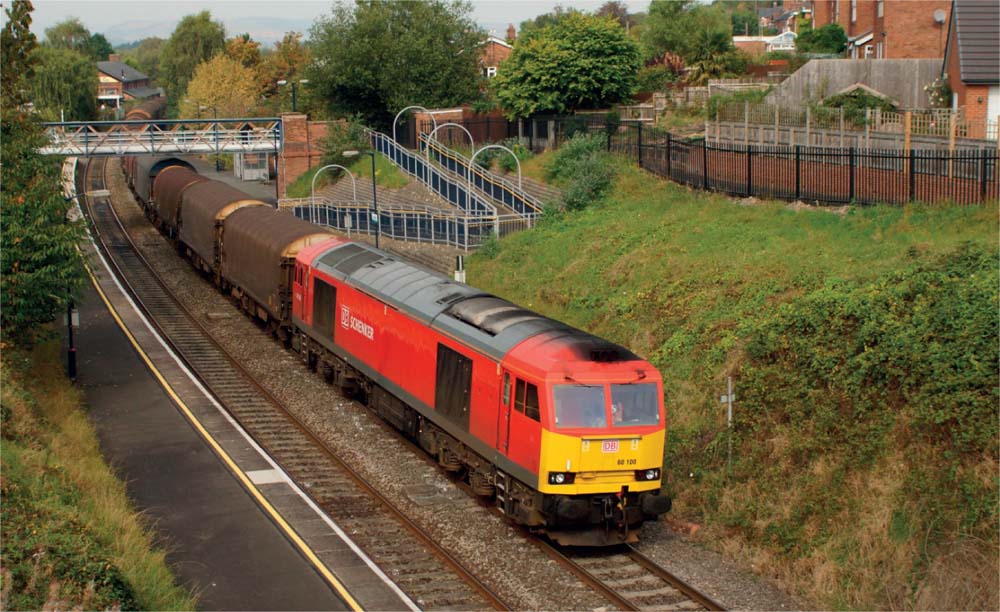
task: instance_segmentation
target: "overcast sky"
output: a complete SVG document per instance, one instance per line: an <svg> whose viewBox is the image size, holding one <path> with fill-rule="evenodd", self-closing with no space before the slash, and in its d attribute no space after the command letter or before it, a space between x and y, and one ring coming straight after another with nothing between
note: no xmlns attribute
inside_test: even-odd
<svg viewBox="0 0 1000 612"><path fill-rule="evenodd" d="M113 45L150 36L167 37L183 16L203 10L210 10L214 19L224 22L228 35L248 31L256 38L267 43L277 39L287 30L307 31L319 15L329 14L333 2L302 0L205 0L201 2L161 0L100 0L35 0L32 30L42 39L46 28L70 17L78 17L90 31L103 33ZM550 11L557 5L591 11L603 4L603 0L473 0L473 18L482 26L502 35L507 23L518 24L522 21ZM631 12L645 11L650 0L624 0Z"/></svg>

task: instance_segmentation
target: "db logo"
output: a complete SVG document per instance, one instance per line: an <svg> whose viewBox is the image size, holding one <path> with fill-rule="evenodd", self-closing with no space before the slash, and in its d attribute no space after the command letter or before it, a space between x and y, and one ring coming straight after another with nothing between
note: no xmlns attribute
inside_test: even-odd
<svg viewBox="0 0 1000 612"><path fill-rule="evenodd" d="M602 444L602 452L607 453L614 453L618 452L619 448L619 440L604 440Z"/></svg>
<svg viewBox="0 0 1000 612"><path fill-rule="evenodd" d="M350 328L350 324L351 314L349 308L346 306L342 306L341 310L341 314L340 321L342 327L346 328Z"/></svg>

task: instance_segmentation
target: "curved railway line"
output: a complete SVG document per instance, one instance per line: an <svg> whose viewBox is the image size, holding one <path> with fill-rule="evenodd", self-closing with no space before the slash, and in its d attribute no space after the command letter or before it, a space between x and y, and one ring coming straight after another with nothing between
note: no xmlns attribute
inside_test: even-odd
<svg viewBox="0 0 1000 612"><path fill-rule="evenodd" d="M511 609L504 602L353 469L341 460L256 381L208 334L192 314L167 290L166 285L140 254L119 221L107 197L82 197L97 239L120 280L172 348L240 425L299 483L303 483L316 504L352 536L353 540L423 609ZM88 163L82 193L105 188L106 157Z"/></svg>
<svg viewBox="0 0 1000 612"><path fill-rule="evenodd" d="M142 255L117 217L108 197L80 197L96 241L120 280L170 346L232 416L312 498L422 609L508 610L512 608L394 504L341 459L245 370L167 287L169 287ZM609 602L610 608L622 610L724 610L721 606L629 546L594 550L565 549L520 530L556 562ZM107 158L96 158L88 162L77 192L84 193L106 189Z"/></svg>

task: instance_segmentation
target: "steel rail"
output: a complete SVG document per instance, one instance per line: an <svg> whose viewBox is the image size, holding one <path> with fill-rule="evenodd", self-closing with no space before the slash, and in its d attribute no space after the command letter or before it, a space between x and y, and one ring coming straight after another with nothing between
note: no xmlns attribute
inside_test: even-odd
<svg viewBox="0 0 1000 612"><path fill-rule="evenodd" d="M179 298L169 288L160 275L139 250L109 202L108 206L118 230L137 260L143 265L165 295L185 316L187 320L224 358L229 366L241 374L260 396L278 410L289 423L332 463L346 474L356 485L373 498L441 561L470 586L488 605L497 610L513 609L449 552L439 544L397 506L370 483L321 440L279 400L248 372L230 352L220 344ZM105 231L98 227L94 233L119 279L164 339L204 385L226 409L262 447L267 448L271 445L259 436L214 388L214 384L203 375L199 366L191 361L183 347L179 347L152 308L143 300L128 273L112 253L121 250L120 246L109 246ZM96 226L97 216L91 199L101 199L84 196L91 223ZM89 191L104 188L103 174L106 168L106 158L99 158L102 162L101 186L95 187L96 181L91 182ZM324 507L325 503L309 493L309 487L301 487L319 506ZM88 165L84 181L90 181L90 163Z"/></svg>

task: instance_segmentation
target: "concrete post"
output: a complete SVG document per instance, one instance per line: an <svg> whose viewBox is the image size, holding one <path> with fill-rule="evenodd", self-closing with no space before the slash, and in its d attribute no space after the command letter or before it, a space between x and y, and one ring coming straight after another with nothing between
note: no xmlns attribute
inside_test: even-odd
<svg viewBox="0 0 1000 612"><path fill-rule="evenodd" d="M749 137L748 133L749 127L749 117L748 119L749 111L749 101L745 101L744 110L744 143L745 145L749 143Z"/></svg>
<svg viewBox="0 0 1000 612"><path fill-rule="evenodd" d="M811 111L809 106L807 106L806 109L805 135L805 145L808 146L811 144L810 139L811 115Z"/></svg>

